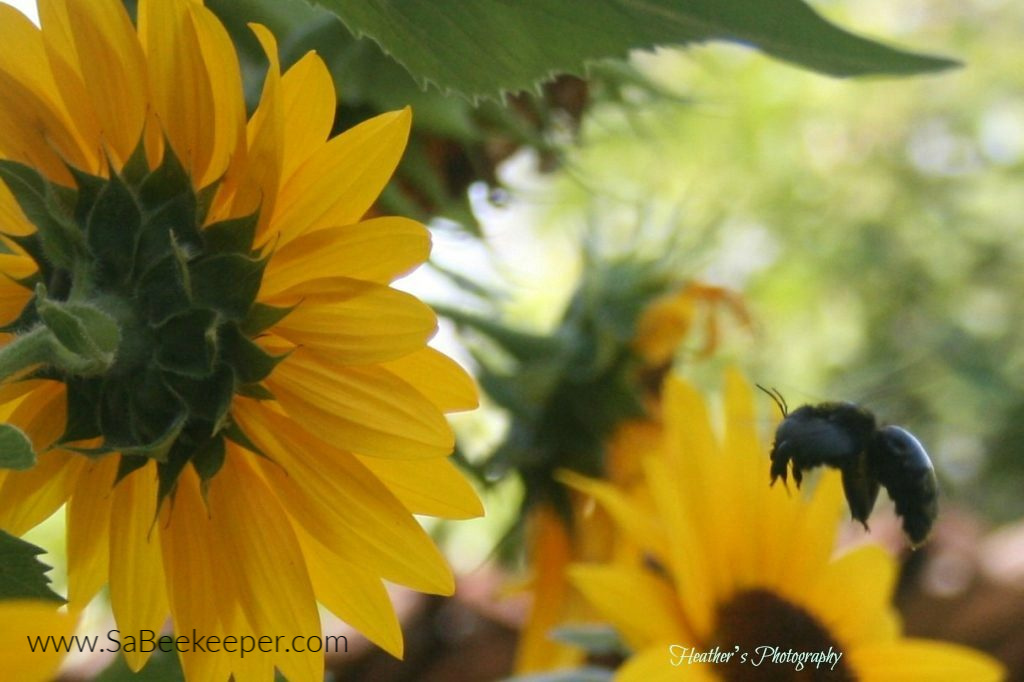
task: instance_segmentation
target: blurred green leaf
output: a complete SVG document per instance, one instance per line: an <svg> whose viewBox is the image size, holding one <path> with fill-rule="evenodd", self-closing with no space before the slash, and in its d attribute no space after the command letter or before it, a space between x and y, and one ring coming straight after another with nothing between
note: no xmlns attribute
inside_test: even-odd
<svg viewBox="0 0 1024 682"><path fill-rule="evenodd" d="M956 65L956 61L901 51L855 35L827 22L801 0L688 0L591 0L586 3L569 3L558 0L477 0L453 5L426 0L310 0L336 13L354 33L371 37L422 82L432 82L444 91L453 90L472 98L533 89L558 72L582 75L588 62L609 57L624 58L630 49L722 39L747 44L771 55L829 75L910 74L944 69Z"/></svg>
<svg viewBox="0 0 1024 682"><path fill-rule="evenodd" d="M44 553L43 549L0 530L0 599L40 599L63 602L62 598L49 588L50 580L46 574L51 568L37 559L37 555Z"/></svg>

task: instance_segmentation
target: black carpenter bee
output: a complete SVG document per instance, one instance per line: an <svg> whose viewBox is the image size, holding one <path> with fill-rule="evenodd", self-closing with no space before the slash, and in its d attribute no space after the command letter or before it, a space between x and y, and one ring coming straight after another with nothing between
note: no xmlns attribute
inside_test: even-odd
<svg viewBox="0 0 1024 682"><path fill-rule="evenodd" d="M791 412L778 390L769 390L759 385L760 389L772 397L781 410L784 418L777 428L771 452L771 485L780 477L785 484L790 463L793 477L799 488L805 470L824 465L840 470L845 495L853 517L867 528L867 519L873 508L881 486L885 488L903 522L903 529L915 547L924 542L937 515L937 482L932 462L918 439L902 427L890 425L879 426L874 414L850 402L834 402L803 406Z"/></svg>

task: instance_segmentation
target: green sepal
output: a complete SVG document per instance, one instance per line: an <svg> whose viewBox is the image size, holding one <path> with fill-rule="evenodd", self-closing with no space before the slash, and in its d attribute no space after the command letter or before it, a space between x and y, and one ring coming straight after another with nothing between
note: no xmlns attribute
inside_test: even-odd
<svg viewBox="0 0 1024 682"><path fill-rule="evenodd" d="M89 215L93 208L97 199L105 187L107 182L106 178L93 175L71 165L67 165L68 170L74 178L77 188L77 195L73 215L75 222L82 227L87 224Z"/></svg>
<svg viewBox="0 0 1024 682"><path fill-rule="evenodd" d="M150 441L138 444L110 444L109 447L120 452L124 455L141 455L160 462L166 461L169 452L177 441L179 435L187 423L187 416L186 412L181 412L173 421L169 423L163 432Z"/></svg>
<svg viewBox="0 0 1024 682"><path fill-rule="evenodd" d="M291 353L286 353L276 356L269 354L239 330L238 325L228 324L221 329L221 336L224 356L234 369L240 383L245 384L255 383L267 378L277 365Z"/></svg>
<svg viewBox="0 0 1024 682"><path fill-rule="evenodd" d="M187 408L190 419L198 419L210 425L205 435L213 435L222 428L230 408L236 382L233 370L227 364L221 364L207 377L198 379L177 375L167 375L166 379L171 389Z"/></svg>
<svg viewBox="0 0 1024 682"><path fill-rule="evenodd" d="M269 460L271 459L257 446L253 442L245 432L231 419L225 426L222 433L225 437L239 445L248 451L259 456Z"/></svg>
<svg viewBox="0 0 1024 682"><path fill-rule="evenodd" d="M0 529L0 601L20 599L47 600L60 604L66 601L50 589L50 579L46 574L51 568L36 558L45 551Z"/></svg>
<svg viewBox="0 0 1024 682"><path fill-rule="evenodd" d="M40 318L56 339L72 357L55 357L55 364L76 373L89 374L103 372L113 364L121 336L119 325L112 317L96 307L86 303L62 303L46 299L46 289L41 283L37 286L35 306Z"/></svg>
<svg viewBox="0 0 1024 682"><path fill-rule="evenodd" d="M158 473L158 484L156 513L158 514L165 499L172 494L182 472L194 453L194 444L179 440L174 444L165 460L158 463L157 469Z"/></svg>
<svg viewBox="0 0 1024 682"><path fill-rule="evenodd" d="M2 423L0 427L0 469L25 470L32 468L36 462L36 454L32 443L23 431L12 424Z"/></svg>
<svg viewBox="0 0 1024 682"><path fill-rule="evenodd" d="M30 276L16 281L26 288L34 290L36 283L41 281L52 284L54 269L46 257L40 237L38 233L33 233L29 235L8 235L7 237L25 251L35 262L38 268L37 272Z"/></svg>
<svg viewBox="0 0 1024 682"><path fill-rule="evenodd" d="M86 236L89 247L98 260L98 269L101 275L110 282L118 283L123 281L132 273L136 246L141 228L142 213L131 191L116 174L112 174L102 187L88 216L86 223Z"/></svg>
<svg viewBox="0 0 1024 682"><path fill-rule="evenodd" d="M157 327L173 317L189 310L192 306L192 292L188 270L181 261L179 255L172 250L145 273L140 279L136 287L135 299L142 302L142 311L149 325Z"/></svg>
<svg viewBox="0 0 1024 682"><path fill-rule="evenodd" d="M204 252L208 254L225 253L233 253L250 254L251 252L259 219L259 212L244 217L222 221L212 224L203 229L202 234L205 246Z"/></svg>
<svg viewBox="0 0 1024 682"><path fill-rule="evenodd" d="M103 387L99 408L99 424L105 438L104 447L113 450L118 450L126 454L138 454L161 460L166 456L168 447L187 422L188 410L174 391L167 387L161 372L152 367L124 377L108 378Z"/></svg>
<svg viewBox="0 0 1024 682"><path fill-rule="evenodd" d="M15 198L26 217L35 225L45 256L55 267L71 270L79 255L85 251L85 242L81 232L71 219L71 212L62 203L70 190L63 188L64 192L58 192L57 188L32 168L13 161L0 159L0 176Z"/></svg>
<svg viewBox="0 0 1024 682"><path fill-rule="evenodd" d="M222 467L226 456L226 449L223 436L219 435L208 440L197 449L191 460L192 465L200 478L200 488L204 501L207 497L210 482Z"/></svg>
<svg viewBox="0 0 1024 682"><path fill-rule="evenodd" d="M145 147L144 139L141 139L122 168L121 175L128 184L134 187L138 187L150 172Z"/></svg>
<svg viewBox="0 0 1024 682"><path fill-rule="evenodd" d="M159 206L183 194L193 194L193 188L188 173L175 153L171 144L166 139L163 148L163 156L161 164L144 176L138 187L140 201L147 206Z"/></svg>
<svg viewBox="0 0 1024 682"><path fill-rule="evenodd" d="M217 329L221 317L214 311L203 309L190 309L167 320L155 329L157 344L155 360L162 369L178 374L195 378L207 377L213 372L215 360L218 356L218 347L219 343Z"/></svg>
<svg viewBox="0 0 1024 682"><path fill-rule="evenodd" d="M262 401L275 400L274 394L262 384L256 383L242 384L236 387L236 394L253 399Z"/></svg>
<svg viewBox="0 0 1024 682"><path fill-rule="evenodd" d="M115 479L115 485L127 476L146 465L151 460L147 457L135 455L121 455Z"/></svg>
<svg viewBox="0 0 1024 682"><path fill-rule="evenodd" d="M192 262L189 267L194 300L198 304L218 310L231 320L244 320L257 297L266 263L265 259L256 259L236 253L224 253L198 259Z"/></svg>
<svg viewBox="0 0 1024 682"><path fill-rule="evenodd" d="M67 386L66 391L66 413L65 428L63 433L58 440L58 444L64 444L98 437L102 435L99 424L99 413L98 408L102 391L102 378L98 377L84 378L68 377L64 380Z"/></svg>
<svg viewBox="0 0 1024 682"><path fill-rule="evenodd" d="M255 302L250 309L248 314L239 327L246 336L254 337L281 321L296 308L298 304L291 306L274 306L267 304Z"/></svg>

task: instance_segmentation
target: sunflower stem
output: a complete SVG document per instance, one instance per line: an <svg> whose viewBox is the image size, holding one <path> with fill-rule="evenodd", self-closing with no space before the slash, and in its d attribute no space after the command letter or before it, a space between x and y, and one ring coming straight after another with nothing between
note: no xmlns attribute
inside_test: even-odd
<svg viewBox="0 0 1024 682"><path fill-rule="evenodd" d="M53 354L53 336L51 331L44 326L38 326L19 336L0 349L0 380L6 380L16 374L30 367L47 362Z"/></svg>

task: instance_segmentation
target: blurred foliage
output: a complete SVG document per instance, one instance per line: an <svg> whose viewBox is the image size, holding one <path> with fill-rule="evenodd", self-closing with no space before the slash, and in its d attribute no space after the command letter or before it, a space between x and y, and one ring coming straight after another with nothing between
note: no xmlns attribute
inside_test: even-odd
<svg viewBox="0 0 1024 682"><path fill-rule="evenodd" d="M964 70L905 81L841 82L825 79L735 49L705 48L636 56L634 66L692 103L684 106L635 91L629 107L596 103L584 120L579 147L566 154L565 169L546 198L550 224L564 225L601 216L607 230L626 230L637 206L681 231L712 236L690 260L695 276L745 291L760 327L756 351L737 351L759 381L779 387L792 405L829 399L862 401L885 420L910 426L935 458L946 495L964 498L1002 520L1024 513L1023 401L1024 309L1020 295L1024 274L1020 209L1024 195L1024 76L1018 28L1024 24L1024 7L1008 2L945 0L897 7L881 2L830 4L839 21L922 44L941 45L967 62Z"/></svg>

